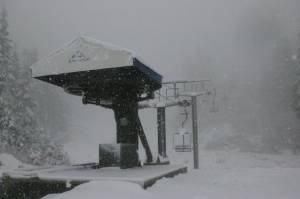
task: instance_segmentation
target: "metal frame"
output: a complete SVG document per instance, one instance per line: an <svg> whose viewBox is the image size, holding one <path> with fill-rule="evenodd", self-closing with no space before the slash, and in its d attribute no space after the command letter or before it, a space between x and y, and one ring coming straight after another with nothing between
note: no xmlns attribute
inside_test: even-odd
<svg viewBox="0 0 300 199"><path fill-rule="evenodd" d="M155 93L159 103L165 104L163 106L157 107L158 140L158 150L160 155L167 158L166 149L166 139L165 112L165 108L173 106L187 106L191 105L192 111L192 116L193 142L193 146L194 168L197 169L199 168L198 135L198 126L197 101L199 96L207 96L212 94L215 95L212 91L216 92L215 91L211 84L210 80L204 79L206 80L186 81L174 81L166 82L162 83L162 88ZM182 148L176 150L186 151L185 150L190 152L191 150L183 146ZM164 95L161 94L164 93Z"/></svg>

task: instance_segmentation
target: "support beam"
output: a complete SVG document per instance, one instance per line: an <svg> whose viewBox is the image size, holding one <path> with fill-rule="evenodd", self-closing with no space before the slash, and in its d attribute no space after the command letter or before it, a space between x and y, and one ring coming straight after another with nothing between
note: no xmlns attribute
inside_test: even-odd
<svg viewBox="0 0 300 199"><path fill-rule="evenodd" d="M137 120L139 127L139 135L140 139L145 151L147 158L147 163L151 163L153 160L153 158L150 147L148 143L147 139L142 126L140 119L138 117L138 122Z"/></svg>
<svg viewBox="0 0 300 199"><path fill-rule="evenodd" d="M158 133L158 151L159 155L165 158L167 157L166 150L166 128L165 111L165 107L158 107L157 110L157 115Z"/></svg>
<svg viewBox="0 0 300 199"><path fill-rule="evenodd" d="M194 165L194 169L198 169L199 167L199 162L198 145L198 127L197 110L197 96L192 96L192 116L193 134L193 147Z"/></svg>

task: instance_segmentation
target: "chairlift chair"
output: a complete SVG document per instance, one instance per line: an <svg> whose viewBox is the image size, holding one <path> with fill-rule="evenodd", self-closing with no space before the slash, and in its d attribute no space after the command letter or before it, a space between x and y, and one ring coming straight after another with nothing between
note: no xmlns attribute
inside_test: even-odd
<svg viewBox="0 0 300 199"><path fill-rule="evenodd" d="M184 115L185 115L185 119L183 120L181 125L181 129L179 129L179 131L173 134L173 147L176 152L191 152L192 150L192 140L191 133L188 132L184 127L185 124L188 118L188 113L186 107L188 106L185 106L184 113L181 114Z"/></svg>
<svg viewBox="0 0 300 199"><path fill-rule="evenodd" d="M173 134L173 147L176 153L177 152L191 152L192 150L192 140L191 133L190 133L184 129L181 129L180 131Z"/></svg>

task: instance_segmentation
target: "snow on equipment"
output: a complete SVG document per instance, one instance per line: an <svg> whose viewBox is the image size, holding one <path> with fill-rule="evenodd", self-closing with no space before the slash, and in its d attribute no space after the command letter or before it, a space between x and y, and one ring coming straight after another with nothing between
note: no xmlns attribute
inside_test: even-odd
<svg viewBox="0 0 300 199"><path fill-rule="evenodd" d="M192 148L191 143L193 141L194 156L197 157L198 149L194 148L198 146L197 133L197 96L205 97L204 98L214 93L209 80L187 81L180 81L162 82L162 76L149 67L136 56L132 51L86 37L79 37L64 47L54 52L49 56L41 60L32 66L32 76L37 79L50 83L63 88L67 93L82 97L82 103L98 105L113 110L116 123L117 145L113 144L110 146L99 144L99 167L117 165L121 168L131 168L139 165L138 155L137 151L139 137L145 150L147 158L145 164L168 164L167 156L166 135L166 108L173 106L181 106L185 108L192 106L193 135L193 140L188 132L180 133L174 136L174 141L179 136L182 140L181 144L176 147L177 151L191 151ZM154 159L151 151L138 114L138 110L142 108L157 108L158 144L158 157Z"/></svg>
<svg viewBox="0 0 300 199"><path fill-rule="evenodd" d="M215 106L215 90L211 85L211 81L207 80L189 81L180 81L162 82L162 76L141 61L132 51L85 37L79 37L64 47L56 51L49 56L41 60L32 66L32 76L37 79L50 83L63 88L67 93L82 97L83 104L93 104L112 109L115 117L117 133L117 141L118 146L114 145L110 147L103 145L99 145L99 165L106 166L118 165L122 168L131 168L139 165L138 154L138 143L139 137L145 150L147 158L146 164L155 164L168 163L167 158L166 135L166 107L175 106L181 106L185 108L192 106L193 139L188 132L180 132L174 135L174 140L178 137L182 138L182 143L176 147L177 151L192 151L191 142L193 141L194 158L197 163L198 144L197 119L197 97L201 96L205 100L209 96L213 96L213 106ZM142 108L157 108L158 138L158 156L155 162L140 120L137 111ZM109 153L107 149L117 149L119 150L117 159L115 158L116 154L114 150ZM182 125L182 128L187 118L187 110L186 113L186 118Z"/></svg>
<svg viewBox="0 0 300 199"><path fill-rule="evenodd" d="M37 79L50 83L63 88L68 93L74 95L81 96L83 104L93 104L114 110L117 129L117 143L120 143L119 149L123 151L120 154L120 168L128 168L138 166L138 155L137 153L139 136L145 149L147 157L147 162L153 162L152 154L138 115L138 102L154 98L154 91L161 88L162 76L153 70L138 59L133 52L125 49L101 42L85 37L80 37L63 48L53 53L48 57L38 62L32 66L32 76ZM101 151L104 147L100 145L99 150L101 156Z"/></svg>

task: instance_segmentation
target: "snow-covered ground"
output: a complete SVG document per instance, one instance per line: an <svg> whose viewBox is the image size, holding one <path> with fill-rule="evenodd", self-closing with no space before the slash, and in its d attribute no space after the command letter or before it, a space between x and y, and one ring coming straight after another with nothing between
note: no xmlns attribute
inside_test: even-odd
<svg viewBox="0 0 300 199"><path fill-rule="evenodd" d="M2 173L7 171L19 168L25 167L29 167L30 166L22 163L14 157L12 155L8 154L0 154L0 178L2 175Z"/></svg>
<svg viewBox="0 0 300 199"><path fill-rule="evenodd" d="M247 198L266 199L270 198L275 199L298 199L300 195L300 191L299 187L300 181L300 156L293 155L288 153L279 155L262 154L254 153L242 153L234 151L200 151L200 170L192 170L192 153L170 153L170 158L174 163L189 164L189 173L180 175L170 179L163 179L159 181L151 187L145 190L137 184L127 182L109 181L99 181L87 183L77 187L71 191L61 194L48 196L45 198L62 199L86 199L107 198L117 199L138 198L148 199L157 198L164 198L181 199L185 198L200 199L214 199L227 198L234 199ZM0 154L0 160L2 164L0 167L0 173L13 169L26 166L21 163L10 155L4 154Z"/></svg>
<svg viewBox="0 0 300 199"><path fill-rule="evenodd" d="M49 196L46 198L61 199L90 199L107 198L116 199L120 198L124 199L139 198L147 199L162 198L182 199L186 198L193 199L220 199L224 198L233 199L244 199L248 198L263 199L298 199L300 195L300 156L291 155L290 153L278 155L247 153L243 153L232 151L201 151L200 156L200 170L194 170L190 168L187 174L180 175L170 179L163 179L159 181L151 187L145 190L138 185L133 183L126 182L104 181L92 182L81 185L70 191L62 194ZM170 154L172 160L176 157L178 164L181 160L182 163L192 164L190 153L180 154Z"/></svg>

